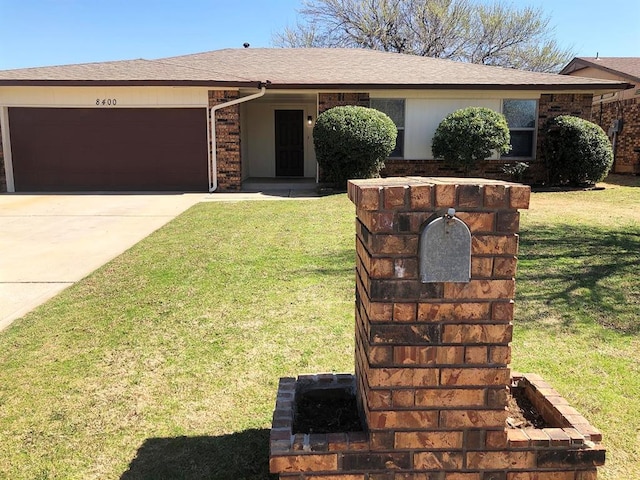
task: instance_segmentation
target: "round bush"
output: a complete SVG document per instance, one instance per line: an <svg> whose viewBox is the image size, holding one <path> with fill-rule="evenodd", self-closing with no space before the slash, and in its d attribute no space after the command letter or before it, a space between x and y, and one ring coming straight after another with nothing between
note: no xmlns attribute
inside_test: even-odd
<svg viewBox="0 0 640 480"><path fill-rule="evenodd" d="M545 138L543 144L543 151L549 174L550 183L554 185L568 185L577 186L592 185L604 179L608 173L613 163L613 152L611 144L607 136L601 127L593 123L578 117L564 115L550 119L545 126Z"/></svg>
<svg viewBox="0 0 640 480"><path fill-rule="evenodd" d="M393 122L386 114L374 109L356 106L333 107L319 115L313 130L313 135L316 157L326 180L335 184L341 188L346 188L346 181L349 179L377 177L386 159L395 146L397 134L397 128Z"/></svg>
<svg viewBox="0 0 640 480"><path fill-rule="evenodd" d="M478 162L488 158L495 149L500 153L506 153L511 149L509 130L505 117L501 114L487 108L479 107L470 107L456 111L444 118L437 128L433 137L432 150L435 159L443 159L447 164L458 167L462 167L467 171Z"/></svg>

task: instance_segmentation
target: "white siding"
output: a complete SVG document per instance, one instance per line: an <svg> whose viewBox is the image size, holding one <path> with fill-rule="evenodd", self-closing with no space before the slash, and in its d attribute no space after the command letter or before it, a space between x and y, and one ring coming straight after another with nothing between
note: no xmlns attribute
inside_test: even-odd
<svg viewBox="0 0 640 480"><path fill-rule="evenodd" d="M117 108L164 107L208 107L208 87L58 87L34 87L0 87L0 105L4 106L41 107L98 108L114 108L113 103L114 99ZM111 101L112 105L102 105L102 100Z"/></svg>
<svg viewBox="0 0 640 480"><path fill-rule="evenodd" d="M415 99L411 98L406 100L405 111L405 159L432 159L431 145L434 133L440 122L449 114L459 109L469 107L484 107L501 112L501 100L497 99Z"/></svg>
<svg viewBox="0 0 640 480"><path fill-rule="evenodd" d="M303 110L305 140L304 149L304 177L316 177L316 162L315 153L313 148L312 127L306 124L307 118L310 114L315 122L316 115L316 103L273 103L256 101L243 104L241 115L247 123L243 123L242 137L243 151L243 164L249 168L243 168L243 177L275 177L275 110L283 109L292 110Z"/></svg>

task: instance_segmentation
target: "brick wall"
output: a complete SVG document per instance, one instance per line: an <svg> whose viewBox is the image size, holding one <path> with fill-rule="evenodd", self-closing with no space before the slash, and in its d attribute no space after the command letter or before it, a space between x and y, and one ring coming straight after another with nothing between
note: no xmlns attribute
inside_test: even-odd
<svg viewBox="0 0 640 480"><path fill-rule="evenodd" d="M536 159L532 160L523 180L530 184L540 184L547 181L547 175L544 160L541 155L541 142L544 137L542 131L547 119L560 115L574 115L589 120L591 115L592 94L543 94L539 101L538 129L536 152ZM502 167L508 160L488 160L480 163L466 174L462 169L449 167L440 160L430 159L387 159L385 166L381 172L381 176L385 177L406 176L459 176L480 177L503 180L510 180L502 171ZM354 105L369 106L369 95L365 93L332 93L319 95L319 113L338 105Z"/></svg>
<svg viewBox="0 0 640 480"><path fill-rule="evenodd" d="M607 133L614 119L623 119L623 125L622 131L617 134L614 151L615 159L612 171L615 173L631 173L640 174L640 154L634 151L635 148L640 148L640 98L632 98L630 99L602 104L594 104L592 111L592 121L599 124Z"/></svg>
<svg viewBox="0 0 640 480"><path fill-rule="evenodd" d="M351 105L358 106L369 107L369 93L366 92L362 93L318 93L318 115L331 108L338 106L346 106Z"/></svg>
<svg viewBox="0 0 640 480"><path fill-rule="evenodd" d="M364 432L315 433L303 434L292 430L296 389L296 379L281 379L271 433L270 469L287 480L595 480L597 466L603 464L605 451L599 444L602 435L537 375L511 375L510 364L520 209L528 208L530 190L528 186L489 180L449 178L389 178L349 181L348 195L356 207L356 329L355 376L325 374L303 377L297 381L312 382L322 387L354 384L366 427ZM456 208L456 217L467 225L471 233L471 277L469 282L422 283L419 278L420 238L424 226L451 207ZM508 389L513 384L528 391L532 402L557 425L543 429L506 429Z"/></svg>
<svg viewBox="0 0 640 480"><path fill-rule="evenodd" d="M237 191L241 189L242 177L242 170L240 140L240 105L235 105L222 108L215 113L216 148L218 191ZM237 91L228 91L209 91L209 108L236 99L239 95ZM210 143L209 150L213 147Z"/></svg>
<svg viewBox="0 0 640 480"><path fill-rule="evenodd" d="M548 181L548 177L546 167L546 160L542 152L542 146L545 137L544 133L544 129L548 120L557 116L564 115L570 115L579 117L587 120L591 120L592 99L592 94L543 94L539 100L538 113L538 128L536 161L531 163L530 168L530 176L534 179L534 183L543 183Z"/></svg>

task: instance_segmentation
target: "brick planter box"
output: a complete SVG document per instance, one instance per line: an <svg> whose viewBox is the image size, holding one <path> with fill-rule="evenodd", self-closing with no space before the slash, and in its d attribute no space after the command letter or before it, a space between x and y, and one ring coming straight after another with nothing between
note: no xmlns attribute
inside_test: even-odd
<svg viewBox="0 0 640 480"><path fill-rule="evenodd" d="M528 208L529 187L511 183L480 179L408 177L353 181L349 183L349 197L356 206L356 342L355 375L320 375L281 379L271 433L270 469L282 479L329 480L595 480L597 467L605 462L600 433L536 374L516 375L509 370L520 208ZM455 209L455 218L467 225L470 236L469 260L470 273L469 282L420 282L421 236L426 226L445 215L450 207ZM293 431L297 397L301 383L307 388L355 390L364 432L307 433ZM545 419L550 428L506 429L508 388L519 388Z"/></svg>

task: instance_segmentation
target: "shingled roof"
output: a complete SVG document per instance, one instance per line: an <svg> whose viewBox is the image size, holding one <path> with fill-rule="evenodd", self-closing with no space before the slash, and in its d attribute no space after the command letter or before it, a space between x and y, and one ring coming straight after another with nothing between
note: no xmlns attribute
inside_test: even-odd
<svg viewBox="0 0 640 480"><path fill-rule="evenodd" d="M360 49L331 48L275 49L250 48L246 49L227 49L189 55L150 60L145 59L33 68L0 71L0 85L157 85L254 86L261 82L270 81L270 88L310 88L429 89L472 89L599 90L611 90L624 88L625 84L620 82L567 76L456 62L448 60Z"/></svg>
<svg viewBox="0 0 640 480"><path fill-rule="evenodd" d="M585 68L590 67L602 70L628 79L635 82L640 82L640 57L576 57L559 73L567 75L575 71Z"/></svg>

